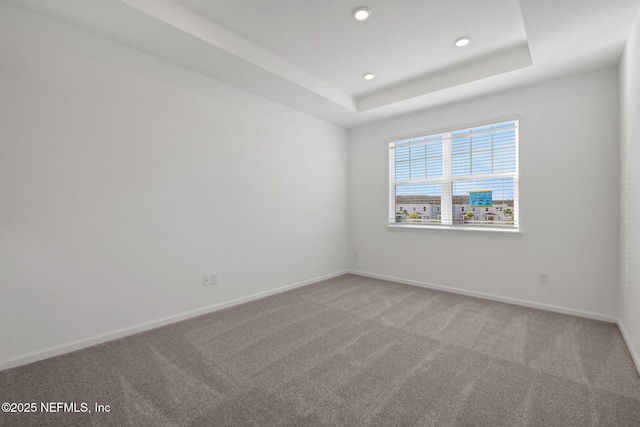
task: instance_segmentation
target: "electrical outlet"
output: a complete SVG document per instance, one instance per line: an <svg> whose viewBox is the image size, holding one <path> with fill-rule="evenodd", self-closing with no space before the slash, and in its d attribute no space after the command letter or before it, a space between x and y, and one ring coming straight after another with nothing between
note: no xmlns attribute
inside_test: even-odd
<svg viewBox="0 0 640 427"><path fill-rule="evenodd" d="M354 257L357 258L358 258L359 254L359 250L355 250L354 253Z"/></svg>
<svg viewBox="0 0 640 427"><path fill-rule="evenodd" d="M547 273L539 273L539 283L544 285L549 284L549 274Z"/></svg>
<svg viewBox="0 0 640 427"><path fill-rule="evenodd" d="M212 284L212 276L210 275L206 275L204 276L203 277L203 286L211 286Z"/></svg>
<svg viewBox="0 0 640 427"><path fill-rule="evenodd" d="M211 275L211 285L218 285L218 274L216 273L212 274Z"/></svg>

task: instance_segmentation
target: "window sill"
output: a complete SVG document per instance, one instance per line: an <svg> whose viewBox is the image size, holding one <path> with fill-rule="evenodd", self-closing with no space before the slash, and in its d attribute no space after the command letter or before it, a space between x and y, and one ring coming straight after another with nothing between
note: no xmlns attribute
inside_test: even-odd
<svg viewBox="0 0 640 427"><path fill-rule="evenodd" d="M402 229L411 230L415 230L436 231L447 232L451 231L460 233L481 234L494 234L501 235L518 236L522 234L521 229L490 228L466 226L427 225L397 224L388 224L387 229L394 229L398 230Z"/></svg>

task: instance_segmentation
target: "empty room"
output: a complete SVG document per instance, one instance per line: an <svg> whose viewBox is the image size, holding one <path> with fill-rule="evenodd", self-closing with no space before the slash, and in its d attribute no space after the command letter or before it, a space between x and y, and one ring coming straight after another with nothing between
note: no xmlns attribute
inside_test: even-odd
<svg viewBox="0 0 640 427"><path fill-rule="evenodd" d="M0 426L640 426L640 0L271 0L0 0Z"/></svg>

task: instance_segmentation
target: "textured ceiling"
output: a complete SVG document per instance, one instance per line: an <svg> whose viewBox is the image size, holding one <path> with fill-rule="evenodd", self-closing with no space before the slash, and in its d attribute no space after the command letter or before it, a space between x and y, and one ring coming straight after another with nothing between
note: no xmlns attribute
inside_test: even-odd
<svg viewBox="0 0 640 427"><path fill-rule="evenodd" d="M352 127L393 116L601 67L617 64L631 26L638 11L640 0L364 0L54 0L14 0L42 13L207 76L346 127ZM369 20L357 23L351 15L353 8L365 5L374 12ZM464 48L456 48L452 41L463 35L472 36L472 43ZM364 81L361 75L366 72L377 73L374 81Z"/></svg>

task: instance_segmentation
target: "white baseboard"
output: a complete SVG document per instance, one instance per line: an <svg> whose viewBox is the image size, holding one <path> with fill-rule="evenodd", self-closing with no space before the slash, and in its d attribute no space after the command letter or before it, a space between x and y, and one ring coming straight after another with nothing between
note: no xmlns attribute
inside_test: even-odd
<svg viewBox="0 0 640 427"><path fill-rule="evenodd" d="M619 318L617 322L618 325L623 337L629 351L634 362L637 371L640 376L640 356L638 352L633 344L622 319Z"/></svg>
<svg viewBox="0 0 640 427"><path fill-rule="evenodd" d="M21 355L11 359L0 361L0 371L24 365L110 341L184 320L206 314L237 305L286 291L336 277L349 272L345 270L270 290L235 299L210 306L171 316L106 333L37 351Z"/></svg>
<svg viewBox="0 0 640 427"><path fill-rule="evenodd" d="M354 270L349 270L349 273L357 275L421 287L453 293L512 304L549 311L613 323L618 323L618 318L613 316L592 312L579 310L563 307L517 299L479 292L465 290L451 287L412 280L366 272Z"/></svg>

